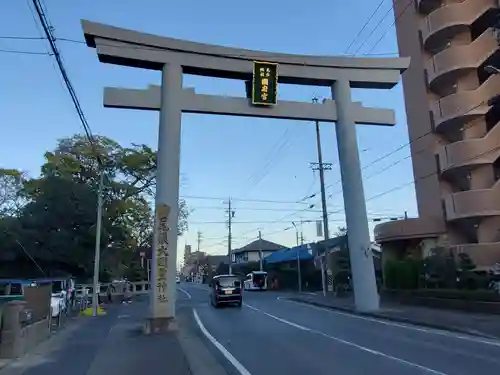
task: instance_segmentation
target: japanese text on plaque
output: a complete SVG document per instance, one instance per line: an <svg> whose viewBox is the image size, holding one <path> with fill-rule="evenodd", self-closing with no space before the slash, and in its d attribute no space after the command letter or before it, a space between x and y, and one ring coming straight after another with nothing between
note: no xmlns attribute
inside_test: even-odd
<svg viewBox="0 0 500 375"><path fill-rule="evenodd" d="M252 103L260 105L273 105L277 103L277 69L278 65L274 63L258 62L254 62L254 67L252 89Z"/></svg>
<svg viewBox="0 0 500 375"><path fill-rule="evenodd" d="M157 207L157 225L156 248L156 279L157 301L161 303L167 302L167 279L168 253L168 234L169 230L168 223L168 218L171 208L165 205Z"/></svg>

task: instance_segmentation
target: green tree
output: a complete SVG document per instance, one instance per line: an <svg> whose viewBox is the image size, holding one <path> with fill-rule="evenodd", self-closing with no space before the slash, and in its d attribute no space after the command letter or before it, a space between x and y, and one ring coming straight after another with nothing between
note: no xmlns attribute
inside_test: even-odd
<svg viewBox="0 0 500 375"><path fill-rule="evenodd" d="M107 137L95 137L95 148L91 146L83 136L77 135L59 141L55 150L46 154L39 178L23 180L16 193L25 203L17 220L0 222L0 258L6 248L11 253L20 252L19 245L33 257L54 267L65 265L73 269L77 268L81 275L90 275L93 267L97 196L100 171L95 155L99 155L105 166L105 182L101 239L102 256L102 271L119 276L138 274L137 248L151 246L153 219L151 204L155 188L156 153L144 145L134 145L127 149ZM187 208L184 201L179 201L180 213L178 232L182 234L187 227Z"/></svg>
<svg viewBox="0 0 500 375"><path fill-rule="evenodd" d="M437 247L432 249L430 255L423 260L422 274L424 276L426 287L452 288L456 287L457 279L457 266L453 256L447 248L443 247Z"/></svg>
<svg viewBox="0 0 500 375"><path fill-rule="evenodd" d="M475 263L473 261L467 253L462 253L458 254L458 262L457 266L458 270L463 272L468 271L474 270L476 267Z"/></svg>
<svg viewBox="0 0 500 375"><path fill-rule="evenodd" d="M19 194L22 188L25 178L24 174L14 169L8 169L0 168L0 217L16 214L23 203Z"/></svg>

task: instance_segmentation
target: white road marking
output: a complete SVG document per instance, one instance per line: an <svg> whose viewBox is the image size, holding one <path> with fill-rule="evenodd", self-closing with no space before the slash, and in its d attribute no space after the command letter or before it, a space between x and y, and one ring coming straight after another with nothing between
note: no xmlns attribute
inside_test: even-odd
<svg viewBox="0 0 500 375"><path fill-rule="evenodd" d="M310 331L310 329L306 327L300 325L289 321L278 317L268 313L250 305L244 303L244 307L245 306L251 309L264 314L276 320L294 327L304 331Z"/></svg>
<svg viewBox="0 0 500 375"><path fill-rule="evenodd" d="M341 339L340 338L323 333L323 332L311 330L312 332L325 337L341 343L347 345L351 346L363 351L386 358L409 366L417 368L426 372L431 373L438 375L447 375L447 374L415 363L375 350L357 344L353 342Z"/></svg>
<svg viewBox="0 0 500 375"><path fill-rule="evenodd" d="M271 314L249 305L246 304L244 305L254 310L262 313L274 319L299 329L305 331L322 336L346 345L351 346L368 353L386 358L400 363L409 366L417 368L426 372L431 373L437 375L449 375L447 374L403 359L360 345L350 341L346 340L330 335L324 333L310 328L299 325Z"/></svg>
<svg viewBox="0 0 500 375"><path fill-rule="evenodd" d="M178 290L186 295L188 299L192 299L192 298L191 294L182 288L178 287L177 290Z"/></svg>
<svg viewBox="0 0 500 375"><path fill-rule="evenodd" d="M232 354L221 344L212 336L204 326L200 319L196 309L193 309L193 314L197 324L199 328L205 336L222 354L236 369L241 375L252 375Z"/></svg>
<svg viewBox="0 0 500 375"><path fill-rule="evenodd" d="M500 342L493 339L484 339L477 337L463 335L437 329L425 328L419 327L409 324L404 324L370 317L358 315L351 313L325 308L301 302L289 300L285 297L277 297L278 300L296 304L307 307L328 312L333 314L340 315L362 320L374 322L381 324L427 333L449 337L464 340L500 347Z"/></svg>

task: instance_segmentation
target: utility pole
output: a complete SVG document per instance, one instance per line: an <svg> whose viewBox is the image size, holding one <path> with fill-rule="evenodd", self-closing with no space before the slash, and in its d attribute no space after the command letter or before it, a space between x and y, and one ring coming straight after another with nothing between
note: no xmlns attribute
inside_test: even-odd
<svg viewBox="0 0 500 375"><path fill-rule="evenodd" d="M200 247L202 239L202 233L203 232L199 231L197 233L197 251L200 252Z"/></svg>
<svg viewBox="0 0 500 375"><path fill-rule="evenodd" d="M95 248L94 261L93 288L92 303L92 316L97 316L98 309L99 281L100 259L100 242L101 236L102 214L103 199L104 181L104 170L101 170L99 181L97 209L96 228Z"/></svg>
<svg viewBox="0 0 500 375"><path fill-rule="evenodd" d="M294 221L292 224L296 231L296 240L297 244L296 251L297 273L297 276L298 290L300 294L302 291L302 286L301 267L299 251L300 251L299 244L299 236L298 229ZM303 240L302 221L301 219L301 241L303 245Z"/></svg>
<svg viewBox="0 0 500 375"><path fill-rule="evenodd" d="M318 163L311 163L311 167L315 170L319 170L320 174L320 184L321 192L322 208L324 240L329 240L329 232L328 217L326 200L326 196L324 176L324 170L332 170L332 163L323 163L321 141L319 121L317 119L315 123ZM326 295L326 283L324 261L322 258L321 265L322 283L323 295ZM312 103L318 103L318 98L313 98ZM325 252L325 258L327 258L326 250Z"/></svg>
<svg viewBox="0 0 500 375"><path fill-rule="evenodd" d="M319 121L317 119L315 122L316 134L318 163L311 163L311 168L314 170L319 170L320 178L321 195L322 205L323 224L324 238L326 241L329 237L328 217L326 201L326 193L324 175L324 170L332 170L332 163L323 163L321 141ZM317 103L318 99L314 98L312 103Z"/></svg>
<svg viewBox="0 0 500 375"><path fill-rule="evenodd" d="M232 217L233 219L235 213L232 209L231 204L231 198L229 198L228 203L228 211L227 209L228 215L228 248L229 268L229 274L232 274Z"/></svg>
<svg viewBox="0 0 500 375"><path fill-rule="evenodd" d="M296 238L296 245L298 248L299 244L299 234L298 229L295 223L296 222L292 222L293 227L295 228Z"/></svg>
<svg viewBox="0 0 500 375"><path fill-rule="evenodd" d="M260 267L260 271L263 271L263 261L262 244L262 237L261 232L260 230L258 234L259 242L259 257Z"/></svg>

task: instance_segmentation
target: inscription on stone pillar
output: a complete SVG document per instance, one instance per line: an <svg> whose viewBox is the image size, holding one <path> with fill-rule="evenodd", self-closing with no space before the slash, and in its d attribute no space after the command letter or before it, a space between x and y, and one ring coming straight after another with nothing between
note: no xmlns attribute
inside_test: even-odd
<svg viewBox="0 0 500 375"><path fill-rule="evenodd" d="M167 270L169 250L168 247L168 234L169 230L168 223L168 219L170 211L170 207L167 205L159 205L156 209L156 223L157 227L156 246L156 259L154 260L156 263L156 276L155 285L157 293L156 294L157 303L161 304L165 304L168 302L167 295Z"/></svg>

